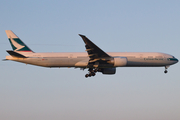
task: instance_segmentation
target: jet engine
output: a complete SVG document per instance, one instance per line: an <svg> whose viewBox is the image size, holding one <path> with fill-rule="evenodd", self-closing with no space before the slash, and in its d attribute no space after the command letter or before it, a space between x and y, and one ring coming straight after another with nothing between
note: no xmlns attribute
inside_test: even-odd
<svg viewBox="0 0 180 120"><path fill-rule="evenodd" d="M127 58L125 57L115 57L111 60L107 62L114 65L114 67L122 67L127 65Z"/></svg>
<svg viewBox="0 0 180 120"><path fill-rule="evenodd" d="M116 72L116 68L104 68L100 71L104 74L115 74Z"/></svg>

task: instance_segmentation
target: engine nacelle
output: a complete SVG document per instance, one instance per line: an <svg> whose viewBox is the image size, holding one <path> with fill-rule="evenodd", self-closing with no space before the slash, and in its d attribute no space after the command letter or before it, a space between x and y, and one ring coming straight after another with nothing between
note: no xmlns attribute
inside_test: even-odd
<svg viewBox="0 0 180 120"><path fill-rule="evenodd" d="M113 60L109 61L108 63L115 65L113 66L116 67L122 67L127 65L127 58L125 57L114 57Z"/></svg>
<svg viewBox="0 0 180 120"><path fill-rule="evenodd" d="M104 74L115 74L116 72L116 68L104 68L100 71Z"/></svg>

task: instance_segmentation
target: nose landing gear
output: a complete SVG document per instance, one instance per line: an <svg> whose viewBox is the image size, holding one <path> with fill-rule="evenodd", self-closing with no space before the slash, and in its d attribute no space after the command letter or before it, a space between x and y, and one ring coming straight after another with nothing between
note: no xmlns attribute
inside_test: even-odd
<svg viewBox="0 0 180 120"><path fill-rule="evenodd" d="M170 67L169 66L165 66L165 70L164 72L165 74L169 71L166 70Z"/></svg>

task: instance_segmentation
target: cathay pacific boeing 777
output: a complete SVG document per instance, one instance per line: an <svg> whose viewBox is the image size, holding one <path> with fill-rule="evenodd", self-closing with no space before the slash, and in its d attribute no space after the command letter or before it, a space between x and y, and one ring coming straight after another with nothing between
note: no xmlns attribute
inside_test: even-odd
<svg viewBox="0 0 180 120"><path fill-rule="evenodd" d="M11 45L13 49L14 50L7 50L7 52L11 55L6 57L5 61L6 60L10 60L38 66L48 67L52 68L53 67L73 67L77 68L86 69L87 68L89 72L85 75L86 79L88 77L95 76L97 71L98 72L102 72L104 74L115 74L116 72L116 67L165 67L165 69L164 73L167 73L167 69L169 66L174 64L178 62L178 59L171 55L163 53L155 52L137 52L105 52L96 45L85 36L79 34L79 35L83 40L85 44L86 52L79 53L75 52L61 53L63 52L57 53L36 53L33 51L10 30L6 30L6 33Z"/></svg>

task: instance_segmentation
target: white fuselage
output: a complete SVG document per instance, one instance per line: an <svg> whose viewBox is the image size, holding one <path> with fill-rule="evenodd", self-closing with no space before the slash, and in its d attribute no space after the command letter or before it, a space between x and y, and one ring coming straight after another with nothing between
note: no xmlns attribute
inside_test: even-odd
<svg viewBox="0 0 180 120"><path fill-rule="evenodd" d="M88 64L89 60L88 54L84 52L85 53L32 53L18 52L21 54L26 56L28 58L19 58L11 56L6 56L6 59L9 60L20 62L24 63L29 64L46 67L75 67L86 68ZM127 65L123 67L155 67L168 66L174 64L178 62L178 60L171 55L162 53L146 53L140 52L138 53L134 52L110 52L106 53L113 57L126 57L127 59ZM109 67L105 65L105 66L102 65L101 67Z"/></svg>

